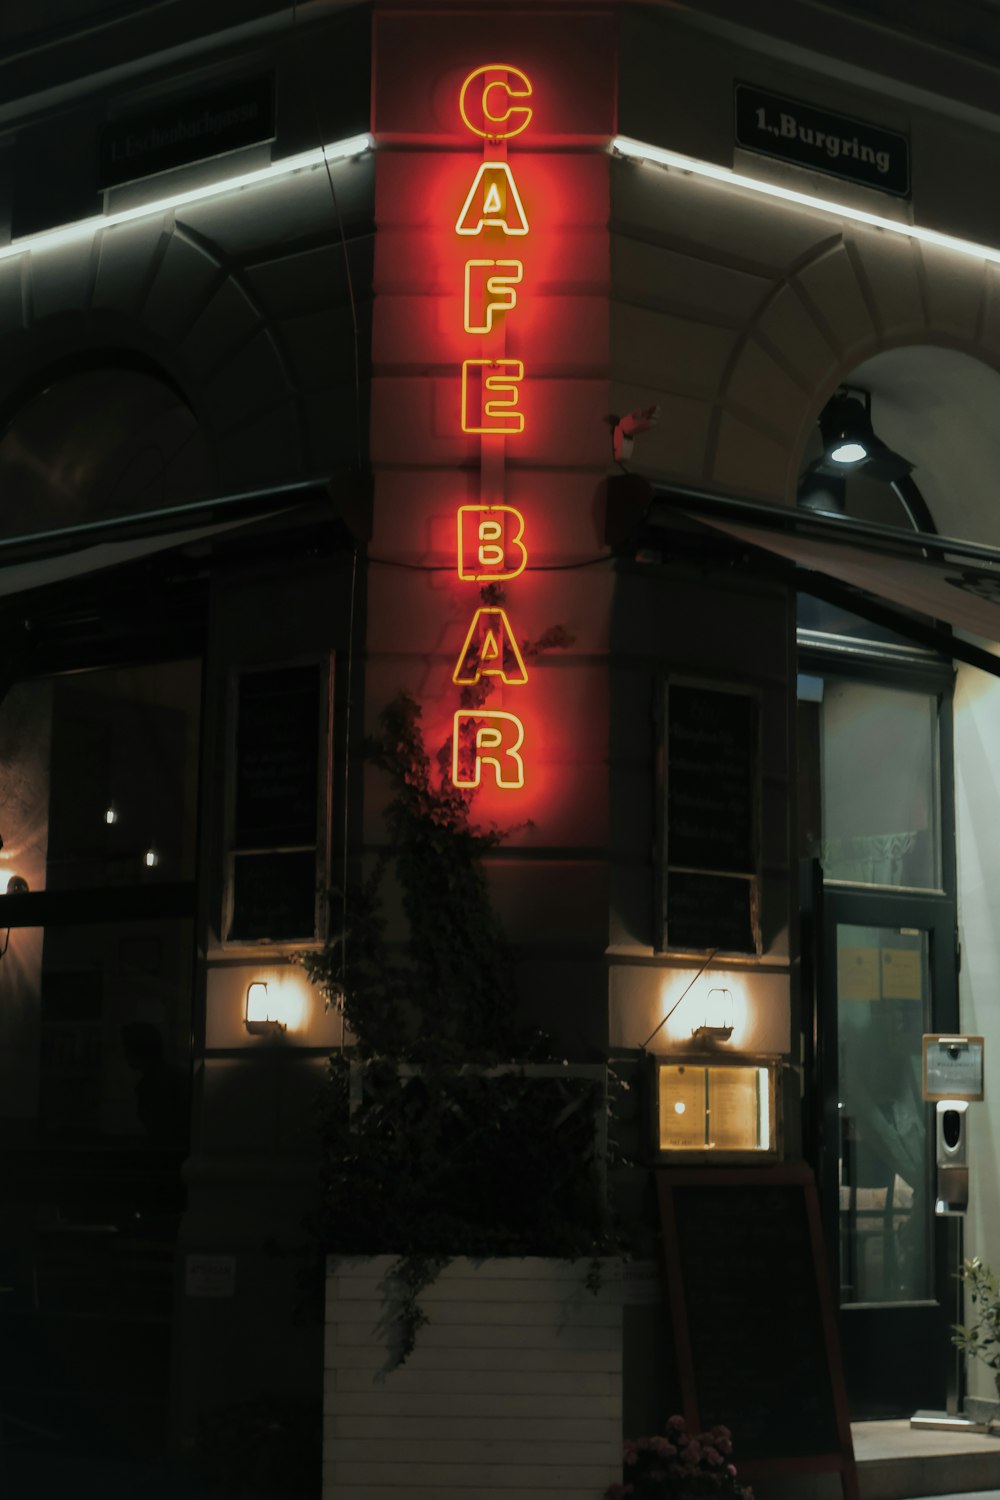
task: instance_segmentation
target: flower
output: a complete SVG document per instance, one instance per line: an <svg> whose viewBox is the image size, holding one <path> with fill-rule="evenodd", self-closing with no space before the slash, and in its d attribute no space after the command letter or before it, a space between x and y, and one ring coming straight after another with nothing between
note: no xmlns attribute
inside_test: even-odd
<svg viewBox="0 0 1000 1500"><path fill-rule="evenodd" d="M630 1495L639 1500L692 1500L696 1497L710 1497L714 1500L753 1500L752 1491L739 1483L735 1466L726 1460L733 1450L730 1430L720 1423L705 1432L692 1432L683 1416L673 1415L666 1420L664 1433L627 1441L622 1449L627 1482L612 1485L605 1491L605 1500L623 1500Z"/></svg>

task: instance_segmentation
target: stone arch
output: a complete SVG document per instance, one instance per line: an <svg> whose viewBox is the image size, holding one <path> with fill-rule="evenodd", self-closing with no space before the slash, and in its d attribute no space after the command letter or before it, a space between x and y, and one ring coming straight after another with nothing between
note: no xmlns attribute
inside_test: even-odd
<svg viewBox="0 0 1000 1500"><path fill-rule="evenodd" d="M203 430L182 389L154 363L127 350L107 349L57 361L8 394L0 412L0 537L11 538L169 508L207 497L213 490L212 466Z"/></svg>
<svg viewBox="0 0 1000 1500"><path fill-rule="evenodd" d="M739 479L735 464L743 463L741 489L783 505L794 504L796 485L819 412L838 385L875 375L886 397L911 360L916 378L910 380L909 432L900 437L901 452L914 445L930 457L919 423L933 403L934 349L938 376L957 401L956 419L969 398L980 412L1000 364L1000 270L986 261L864 226L845 226L844 233L820 238L775 280L739 336L718 386L708 460L712 483L730 490ZM896 431L904 414L902 409L889 420ZM984 464L993 445L983 445Z"/></svg>
<svg viewBox="0 0 1000 1500"><path fill-rule="evenodd" d="M110 355L146 362L177 388L201 428L217 494L311 478L354 462L359 447L355 430L337 430L337 414L346 401L359 406L355 316L345 306L346 250L333 230L326 176L306 173L282 186L279 196L270 199L262 187L196 205L181 218L171 211L86 232L64 242L31 248L0 263L0 412L11 409L28 389L66 359L107 361ZM373 165L359 164L345 185L350 234L368 218Z"/></svg>

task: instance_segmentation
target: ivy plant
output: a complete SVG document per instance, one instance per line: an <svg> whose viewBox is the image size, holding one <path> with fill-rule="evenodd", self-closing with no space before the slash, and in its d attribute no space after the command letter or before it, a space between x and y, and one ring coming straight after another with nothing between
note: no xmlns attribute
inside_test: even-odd
<svg viewBox="0 0 1000 1500"><path fill-rule="evenodd" d="M321 1104L323 1190L318 1222L320 1245L326 1253L357 1256L390 1252L400 1256L385 1288L390 1364L407 1357L423 1319L418 1295L450 1258L524 1255L595 1259L618 1246L607 1215L599 1145L606 1089L593 1078L582 1078L553 1057L548 1037L518 1021L511 951L492 905L483 859L505 835L472 823L469 795L452 786L424 749L419 705L400 694L383 711L367 753L388 779L387 846L362 884L335 895L330 909L342 919L323 950L298 956L309 977L330 1000L342 1005L353 1045L331 1058ZM394 881L408 928L405 943L390 941L385 892Z"/></svg>

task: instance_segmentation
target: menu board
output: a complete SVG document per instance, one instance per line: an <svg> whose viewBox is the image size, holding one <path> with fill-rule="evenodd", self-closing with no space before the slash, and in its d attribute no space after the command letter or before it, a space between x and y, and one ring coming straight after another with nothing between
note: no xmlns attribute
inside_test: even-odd
<svg viewBox="0 0 1000 1500"><path fill-rule="evenodd" d="M661 899L663 948L757 953L761 951L758 880L759 846L759 705L755 694L735 689L670 680L665 693L662 819Z"/></svg>
<svg viewBox="0 0 1000 1500"><path fill-rule="evenodd" d="M673 1339L686 1418L697 1430L721 1423L730 1428L740 1477L749 1481L774 1475L831 1471L839 1473L845 1498L857 1500L858 1490L832 1301L826 1274L814 1181L806 1167L697 1170L661 1169L656 1171Z"/></svg>

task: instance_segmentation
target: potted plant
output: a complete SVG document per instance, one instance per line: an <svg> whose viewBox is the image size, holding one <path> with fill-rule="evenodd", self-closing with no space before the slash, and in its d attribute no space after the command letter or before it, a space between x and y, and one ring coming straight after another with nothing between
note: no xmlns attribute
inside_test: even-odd
<svg viewBox="0 0 1000 1500"><path fill-rule="evenodd" d="M973 1320L969 1325L957 1324L952 1326L952 1342L968 1356L977 1359L991 1369L1000 1395L1000 1277L979 1256L964 1259L959 1275L966 1288L973 1311Z"/></svg>
<svg viewBox="0 0 1000 1500"><path fill-rule="evenodd" d="M704 1497L728 1497L732 1500L753 1500L752 1491L738 1481L736 1466L731 1462L732 1446L731 1434L725 1426L718 1425L705 1432L692 1433L682 1416L669 1417L664 1434L626 1442L623 1454L624 1482L612 1484L605 1492L605 1500L681 1500L700 1500Z"/></svg>
<svg viewBox="0 0 1000 1500"><path fill-rule="evenodd" d="M617 1468L620 1439L620 1322L614 1264L602 1273L602 1258L620 1249L606 1209L604 1146L607 1093L605 1065L574 1067L554 1055L546 1037L518 1020L511 954L491 902L483 857L503 835L471 823L469 798L435 770L422 742L419 706L402 694L386 707L367 753L388 778L388 846L363 884L333 902L338 928L324 949L299 960L329 1000L342 1006L351 1046L331 1059L321 1108L322 1194L316 1229L327 1256L327 1474L362 1494L450 1485L473 1497L480 1488L517 1487L539 1462L552 1477L553 1494L600 1494ZM560 1440L565 1400L575 1387L580 1395L579 1421L593 1441ZM407 927L406 942L391 941L385 893L394 880ZM378 1444L363 1439L373 1423L383 1423ZM595 1378L579 1379L581 1359Z"/></svg>

